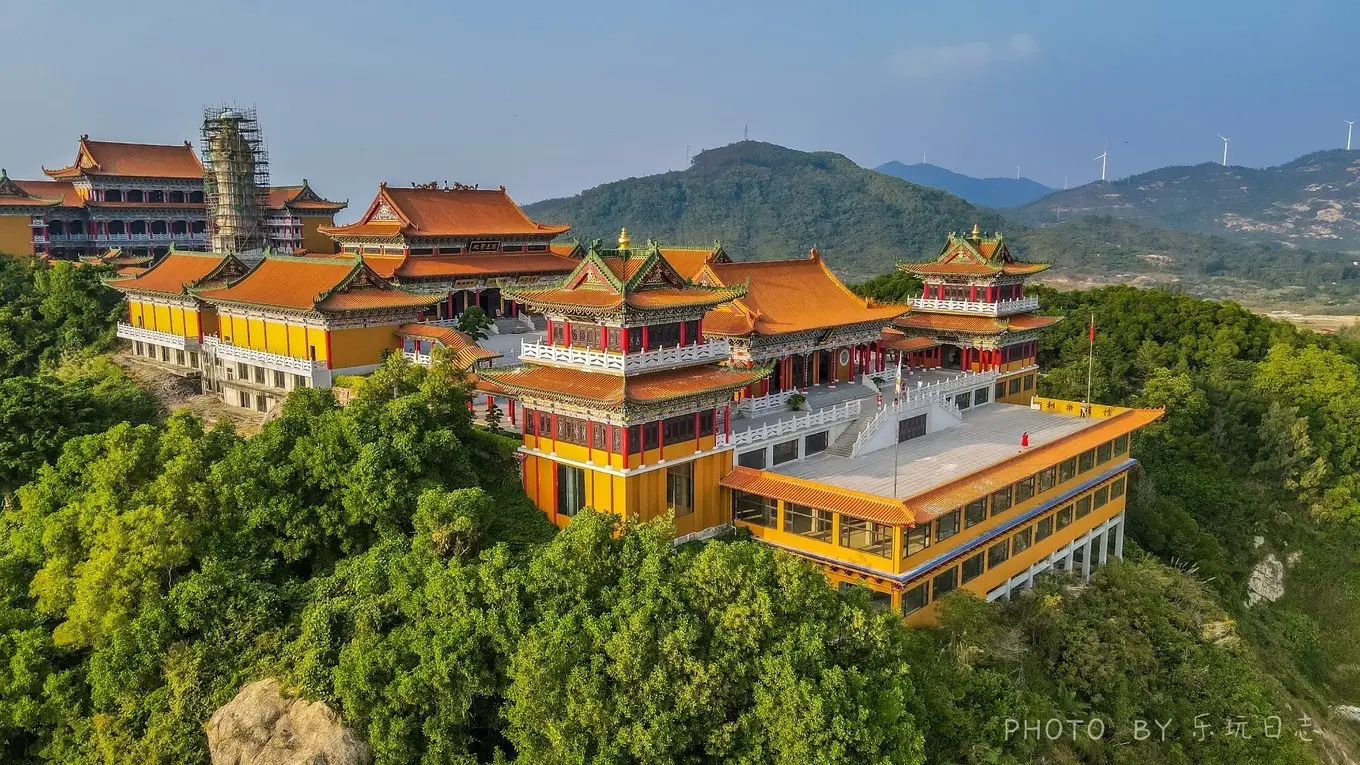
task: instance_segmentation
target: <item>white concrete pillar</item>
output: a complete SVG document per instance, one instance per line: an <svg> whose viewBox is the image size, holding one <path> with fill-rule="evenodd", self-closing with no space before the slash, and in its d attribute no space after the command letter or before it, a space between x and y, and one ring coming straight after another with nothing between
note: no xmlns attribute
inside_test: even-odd
<svg viewBox="0 0 1360 765"><path fill-rule="evenodd" d="M1109 542L1110 536L1113 532L1112 527L1107 523L1101 536L1099 548L1099 562L1102 566L1107 563L1109 546Z"/></svg>
<svg viewBox="0 0 1360 765"><path fill-rule="evenodd" d="M1118 522L1115 528L1115 556L1122 559L1124 539L1124 517L1122 513L1118 518Z"/></svg>
<svg viewBox="0 0 1360 765"><path fill-rule="evenodd" d="M1082 545L1082 566L1081 577L1083 581L1089 579L1091 568L1092 548L1091 537L1088 535Z"/></svg>

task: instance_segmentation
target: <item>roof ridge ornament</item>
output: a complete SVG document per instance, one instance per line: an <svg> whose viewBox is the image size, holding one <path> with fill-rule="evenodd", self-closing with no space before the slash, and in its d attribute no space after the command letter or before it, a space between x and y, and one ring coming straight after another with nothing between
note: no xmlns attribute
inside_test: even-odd
<svg viewBox="0 0 1360 765"><path fill-rule="evenodd" d="M622 227L620 232L617 244L617 249L621 251L631 251L631 241L626 227Z"/></svg>

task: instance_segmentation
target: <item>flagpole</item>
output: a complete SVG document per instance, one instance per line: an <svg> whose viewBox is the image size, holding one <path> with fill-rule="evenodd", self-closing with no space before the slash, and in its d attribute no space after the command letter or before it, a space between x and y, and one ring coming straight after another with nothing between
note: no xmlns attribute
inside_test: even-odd
<svg viewBox="0 0 1360 765"><path fill-rule="evenodd" d="M1089 405L1091 401L1092 389L1093 365L1093 356L1095 329L1094 328L1094 313L1092 313L1089 326L1088 337L1088 385L1086 397L1086 403Z"/></svg>
<svg viewBox="0 0 1360 765"><path fill-rule="evenodd" d="M898 412L894 411L893 418L892 434L894 442L893 498L897 499L898 479L898 457L900 450L900 434L898 430L899 426L895 419ZM893 402L892 406L895 410L903 392L902 369L902 356L899 350Z"/></svg>

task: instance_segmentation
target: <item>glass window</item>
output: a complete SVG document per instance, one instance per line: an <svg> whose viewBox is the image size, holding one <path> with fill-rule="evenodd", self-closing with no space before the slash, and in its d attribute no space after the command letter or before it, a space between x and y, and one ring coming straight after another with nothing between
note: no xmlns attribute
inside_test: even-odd
<svg viewBox="0 0 1360 765"><path fill-rule="evenodd" d="M969 408L971 405L971 393L966 391L955 395L954 400L960 410Z"/></svg>
<svg viewBox="0 0 1360 765"><path fill-rule="evenodd" d="M1057 479L1057 466L1041 471L1038 475L1038 492L1042 493L1051 489L1056 485Z"/></svg>
<svg viewBox="0 0 1360 765"><path fill-rule="evenodd" d="M1094 494L1094 508L1100 508L1109 502L1109 488L1107 485L1096 490Z"/></svg>
<svg viewBox="0 0 1360 765"><path fill-rule="evenodd" d="M1060 530L1067 527L1072 523L1074 518L1072 505L1067 505L1058 511L1056 515L1056 527Z"/></svg>
<svg viewBox="0 0 1360 765"><path fill-rule="evenodd" d="M967 583L983 573L984 567L984 553L980 552L963 561L961 565L961 583Z"/></svg>
<svg viewBox="0 0 1360 765"><path fill-rule="evenodd" d="M898 436L899 442L905 441L922 436L926 434L926 424L927 416L923 414L922 415L911 417L898 421Z"/></svg>
<svg viewBox="0 0 1360 765"><path fill-rule="evenodd" d="M1094 449L1081 454L1079 458L1079 473L1083 473L1092 469L1094 465L1094 460L1095 454Z"/></svg>
<svg viewBox="0 0 1360 765"><path fill-rule="evenodd" d="M1110 498L1113 499L1123 496L1125 489L1126 481L1125 477L1121 476L1111 483L1110 488Z"/></svg>
<svg viewBox="0 0 1360 765"><path fill-rule="evenodd" d="M987 556L987 564L989 569L993 568L1003 563L1008 559L1010 546L1008 540L1004 540L991 546L988 551Z"/></svg>
<svg viewBox="0 0 1360 765"><path fill-rule="evenodd" d="M987 403L989 400L989 389L984 387L978 389L973 392L974 405L979 405Z"/></svg>
<svg viewBox="0 0 1360 765"><path fill-rule="evenodd" d="M1087 495L1076 501L1076 517L1080 518L1084 517L1090 513L1092 508L1092 499L1091 495Z"/></svg>
<svg viewBox="0 0 1360 765"><path fill-rule="evenodd" d="M822 452L827 449L829 435L828 431L823 431L809 435L805 438L804 451L805 455L810 455Z"/></svg>
<svg viewBox="0 0 1360 765"><path fill-rule="evenodd" d="M1113 442L1113 452L1115 456L1121 456L1128 452L1129 436L1126 434L1115 438Z"/></svg>
<svg viewBox="0 0 1360 765"><path fill-rule="evenodd" d="M643 446L644 450L656 449L660 447L661 430L662 422L658 422L646 423L641 426Z"/></svg>
<svg viewBox="0 0 1360 765"><path fill-rule="evenodd" d="M840 546L880 556L890 557L892 548L892 527L861 519L850 518L842 516L840 524Z"/></svg>
<svg viewBox="0 0 1360 765"><path fill-rule="evenodd" d="M926 549L929 547L931 530L930 524L922 524L906 530L905 535L905 555L911 555Z"/></svg>
<svg viewBox="0 0 1360 765"><path fill-rule="evenodd" d="M667 502L669 507L673 509L677 517L687 515L694 511L693 498L693 462L666 468L667 488Z"/></svg>
<svg viewBox="0 0 1360 765"><path fill-rule="evenodd" d="M585 505L585 470L560 463L557 466L557 513L571 518L578 513Z"/></svg>
<svg viewBox="0 0 1360 765"><path fill-rule="evenodd" d="M995 516L1009 509L1012 505L1012 487L1007 487L991 494L991 515Z"/></svg>
<svg viewBox="0 0 1360 765"><path fill-rule="evenodd" d="M1015 395L1020 393L1021 380L1018 378L1014 378L1009 381L1009 391L1010 395Z"/></svg>
<svg viewBox="0 0 1360 765"><path fill-rule="evenodd" d="M609 435L612 427L604 423L589 423L588 428L590 435L591 445L593 449L604 451L608 449L610 441Z"/></svg>
<svg viewBox="0 0 1360 765"><path fill-rule="evenodd" d="M1023 386L1024 390L1028 391L1033 389L1034 385L1034 374L1024 376L1023 381Z"/></svg>
<svg viewBox="0 0 1360 765"><path fill-rule="evenodd" d="M1041 541L1052 535L1054 528L1054 515L1048 515L1038 521L1035 525L1034 541L1037 542Z"/></svg>
<svg viewBox="0 0 1360 765"><path fill-rule="evenodd" d="M999 400L1003 398L1006 394L1006 382L998 382L995 386L995 398Z"/></svg>
<svg viewBox="0 0 1360 765"><path fill-rule="evenodd" d="M745 492L733 490L734 513L736 520L756 525L772 528L776 527L777 500Z"/></svg>
<svg viewBox="0 0 1360 765"><path fill-rule="evenodd" d="M791 440L775 444L773 448L773 464L777 465L798 459L798 439Z"/></svg>
<svg viewBox="0 0 1360 765"><path fill-rule="evenodd" d="M1060 482L1066 482L1072 479L1076 475L1077 457L1073 457L1063 461L1060 465L1059 476Z"/></svg>
<svg viewBox="0 0 1360 765"><path fill-rule="evenodd" d="M1034 496L1035 488L1035 476L1029 476L1015 484L1015 500L1017 504L1021 503Z"/></svg>
<svg viewBox="0 0 1360 765"><path fill-rule="evenodd" d="M935 522L935 541L938 542L953 536L959 531L960 510L956 509L939 517Z"/></svg>
<svg viewBox="0 0 1360 765"><path fill-rule="evenodd" d="M750 451L739 454L738 459L738 465L745 467L756 469L764 469L766 466L766 451L764 448Z"/></svg>
<svg viewBox="0 0 1360 765"><path fill-rule="evenodd" d="M784 528L786 532L794 533L825 541L830 541L832 530L832 511L812 508L792 503L786 503L785 507Z"/></svg>
<svg viewBox="0 0 1360 765"><path fill-rule="evenodd" d="M964 507L964 527L969 528L981 522L987 518L987 506L986 499L984 498L970 503Z"/></svg>
<svg viewBox="0 0 1360 765"><path fill-rule="evenodd" d="M1012 554L1017 555L1030 547L1032 543L1032 527L1027 527L1022 530L1014 534L1011 539L1012 547Z"/></svg>
<svg viewBox="0 0 1360 765"><path fill-rule="evenodd" d="M903 616L908 615L926 606L929 601L929 584L924 582L902 593L901 600L901 611Z"/></svg>
<svg viewBox="0 0 1360 765"><path fill-rule="evenodd" d="M667 446L696 441L698 418L693 414L687 414L669 418L662 422L663 434L663 444Z"/></svg>
<svg viewBox="0 0 1360 765"><path fill-rule="evenodd" d="M958 583L958 568L951 568L935 576L933 582L934 598L937 600L956 588Z"/></svg>
<svg viewBox="0 0 1360 765"><path fill-rule="evenodd" d="M1112 442L1106 442L1101 444L1097 448L1097 453L1096 460L1097 464L1102 464L1110 460L1112 455Z"/></svg>

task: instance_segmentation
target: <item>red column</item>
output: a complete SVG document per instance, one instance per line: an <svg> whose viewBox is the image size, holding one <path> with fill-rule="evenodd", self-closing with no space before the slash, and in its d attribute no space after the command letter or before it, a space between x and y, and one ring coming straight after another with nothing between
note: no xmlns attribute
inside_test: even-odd
<svg viewBox="0 0 1360 765"><path fill-rule="evenodd" d="M696 325L696 333L695 344L703 344L702 319L700 319Z"/></svg>
<svg viewBox="0 0 1360 765"><path fill-rule="evenodd" d="M649 350L649 337L648 326L644 325L642 328L641 333L642 351L645 352Z"/></svg>
<svg viewBox="0 0 1360 765"><path fill-rule="evenodd" d="M623 353L627 354L630 350L629 345L629 333L626 327L621 326L618 331L620 332L621 349Z"/></svg>
<svg viewBox="0 0 1360 765"><path fill-rule="evenodd" d="M571 325L570 321L564 321L563 323L564 347L571 347L572 343L571 332Z"/></svg>
<svg viewBox="0 0 1360 765"><path fill-rule="evenodd" d="M686 322L682 321L679 324L679 345L683 347L686 343Z"/></svg>
<svg viewBox="0 0 1360 765"><path fill-rule="evenodd" d="M555 412L550 414L550 438L554 443L553 450L555 453L555 443L557 440L557 415Z"/></svg>
<svg viewBox="0 0 1360 765"><path fill-rule="evenodd" d="M976 295L976 285L970 285L969 290L969 299L971 302L975 302L977 298Z"/></svg>
<svg viewBox="0 0 1360 765"><path fill-rule="evenodd" d="M701 412L696 412L694 416L694 426L696 431L695 442L696 452L701 451L700 440L700 432L701 434L700 422Z"/></svg>
<svg viewBox="0 0 1360 765"><path fill-rule="evenodd" d="M552 323L552 319L546 319L545 341L549 345L553 345Z"/></svg>
<svg viewBox="0 0 1360 765"><path fill-rule="evenodd" d="M446 318L453 318L455 312L454 305L454 297L451 291L448 295L446 300L447 310Z"/></svg>
<svg viewBox="0 0 1360 765"><path fill-rule="evenodd" d="M727 441L729 444L731 440L730 419L730 411L731 405L729 404L724 407L724 433Z"/></svg>
<svg viewBox="0 0 1360 765"><path fill-rule="evenodd" d="M517 424L516 417L516 400L512 398L508 400L508 411L509 419L512 424Z"/></svg>
<svg viewBox="0 0 1360 765"><path fill-rule="evenodd" d="M601 325L601 350L607 349L609 344L609 327Z"/></svg>
<svg viewBox="0 0 1360 765"><path fill-rule="evenodd" d="M621 425L619 426L622 430L622 435L621 439L622 447L623 466L628 468L628 456L631 452L630 451L629 436L630 430L627 426Z"/></svg>

